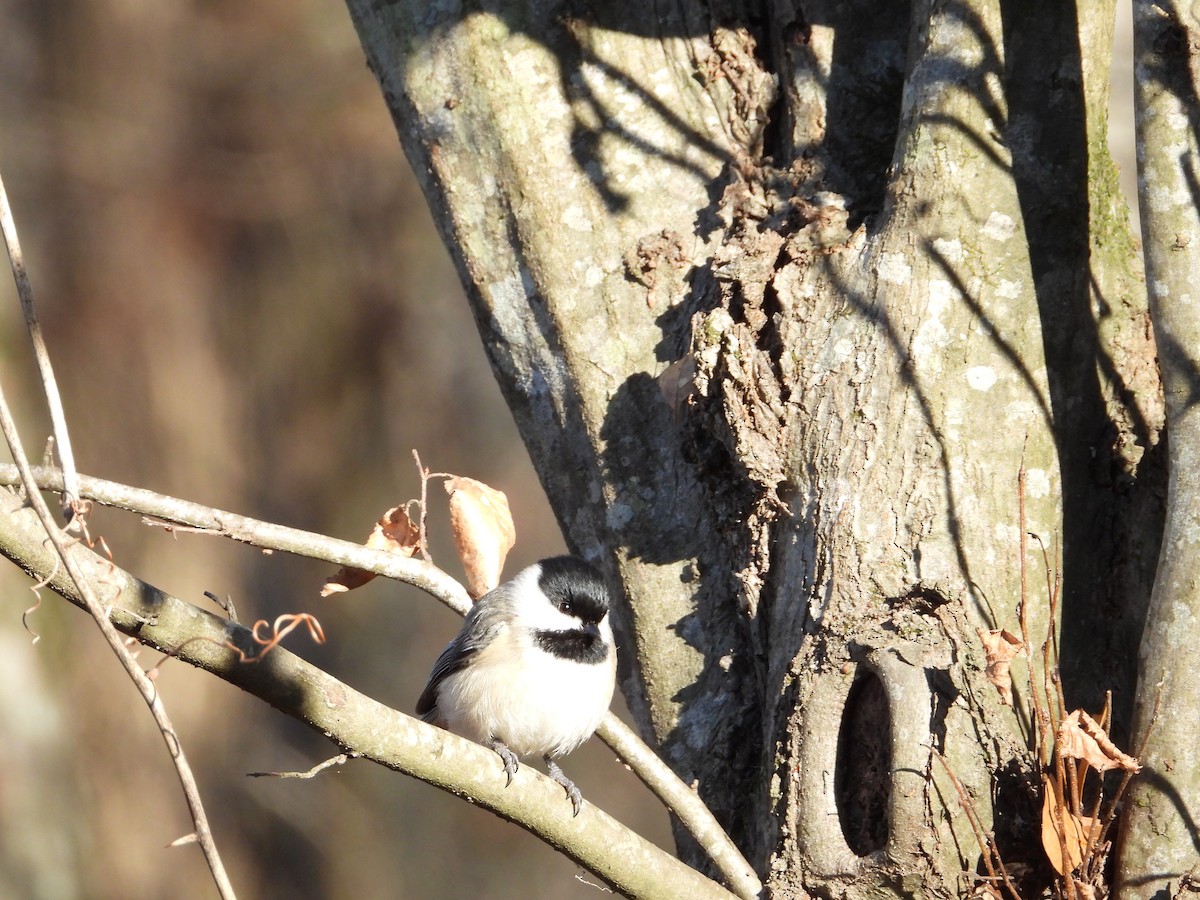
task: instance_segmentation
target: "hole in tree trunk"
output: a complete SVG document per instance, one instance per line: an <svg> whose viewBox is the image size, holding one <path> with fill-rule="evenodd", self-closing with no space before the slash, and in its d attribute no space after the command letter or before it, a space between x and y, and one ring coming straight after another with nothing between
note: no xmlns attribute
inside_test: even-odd
<svg viewBox="0 0 1200 900"><path fill-rule="evenodd" d="M859 667L859 675L848 694L840 727L834 785L836 802L843 834L850 849L859 856L866 856L885 847L889 832L889 799L891 788L891 756L890 747L891 725L885 686L876 675Z"/></svg>

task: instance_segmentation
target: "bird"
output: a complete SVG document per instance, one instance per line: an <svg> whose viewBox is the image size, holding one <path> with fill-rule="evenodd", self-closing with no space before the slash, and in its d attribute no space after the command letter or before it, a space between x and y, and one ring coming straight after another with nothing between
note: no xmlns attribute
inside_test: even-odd
<svg viewBox="0 0 1200 900"><path fill-rule="evenodd" d="M615 684L616 651L610 619L610 596L601 573L591 564L575 556L557 556L538 561L483 596L469 612L459 633L439 656L415 707L420 718L493 749L502 759L509 786L518 768L518 757L541 755L551 777L565 789L576 817L582 808L582 794L556 762L591 738L610 706Z"/></svg>

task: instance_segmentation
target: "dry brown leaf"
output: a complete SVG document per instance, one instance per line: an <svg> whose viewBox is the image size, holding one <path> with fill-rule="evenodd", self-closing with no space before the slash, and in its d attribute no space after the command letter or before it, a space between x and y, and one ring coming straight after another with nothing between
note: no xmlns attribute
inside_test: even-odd
<svg viewBox="0 0 1200 900"><path fill-rule="evenodd" d="M449 496L451 526L460 559L464 567L468 593L476 600L498 585L506 556L515 542L515 528L505 494L481 482L469 478L454 476L444 483Z"/></svg>
<svg viewBox="0 0 1200 900"><path fill-rule="evenodd" d="M1024 646L1021 640L1007 630L990 630L978 628L977 632L985 649L986 657L986 674L989 681L996 687L1002 703L1008 706L1013 705L1010 661L1023 650Z"/></svg>
<svg viewBox="0 0 1200 900"><path fill-rule="evenodd" d="M365 543L368 548L397 553L406 557L414 556L419 546L419 529L409 518L405 506L390 508L377 522ZM349 567L342 567L335 575L327 579L321 591L321 596L344 592L364 585L376 577L375 573Z"/></svg>
<svg viewBox="0 0 1200 900"><path fill-rule="evenodd" d="M1081 760L1101 773L1114 768L1137 773L1141 768L1139 761L1116 747L1103 729L1092 717L1082 710L1076 710L1063 719L1059 727L1054 749L1061 757Z"/></svg>
<svg viewBox="0 0 1200 900"><path fill-rule="evenodd" d="M1048 859L1058 873L1062 876L1075 869L1082 863L1089 833L1095 820L1090 817L1073 815L1063 803L1056 780L1044 774L1043 780L1042 843Z"/></svg>

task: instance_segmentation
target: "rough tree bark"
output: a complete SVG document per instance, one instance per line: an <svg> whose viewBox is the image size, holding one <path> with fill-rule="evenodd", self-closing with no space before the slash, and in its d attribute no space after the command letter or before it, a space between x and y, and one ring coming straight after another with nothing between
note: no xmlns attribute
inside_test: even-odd
<svg viewBox="0 0 1200 900"><path fill-rule="evenodd" d="M944 769L931 762L936 747L1009 858L1042 873L1023 669L1015 709L1002 706L987 678L976 628L1019 628L1020 578L1017 472L1025 465L1028 527L1049 549L1028 554L1034 585L1062 566L1061 649L1067 705L1096 709L1109 688L1126 726L1133 701L1134 653L1151 585L1163 517L1162 402L1138 253L1105 143L1113 3L963 2L591 3L349 3L363 45L468 291L488 354L570 544L605 565L626 591L618 620L625 695L643 731L708 801L778 896L958 896L969 890L981 852ZM1046 589L1033 589L1026 609L1031 638L1040 644L1051 628ZM701 862L680 834L683 856Z"/></svg>

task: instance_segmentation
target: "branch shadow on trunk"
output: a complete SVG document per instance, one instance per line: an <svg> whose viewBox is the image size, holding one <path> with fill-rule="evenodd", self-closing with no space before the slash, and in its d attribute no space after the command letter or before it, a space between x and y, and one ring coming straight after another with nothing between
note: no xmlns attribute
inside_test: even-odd
<svg viewBox="0 0 1200 900"><path fill-rule="evenodd" d="M1107 689L1117 687L1114 701L1119 729L1128 728L1136 660L1136 641L1149 596L1111 597L1115 566L1147 564L1128 555L1129 533L1121 525L1129 501L1120 494L1132 486L1113 484L1107 473L1112 465L1114 428L1099 379L1116 368L1101 342L1098 318L1109 305L1098 291L1093 296L1089 165L1096 150L1088 147L1087 109L1076 3L1045 4L1027 0L1006 0L1000 4L1005 34L1005 78L1009 109L1003 137L1013 153L1012 173L1022 211L1043 337L1063 493L1061 667L1068 708L1100 709Z"/></svg>

